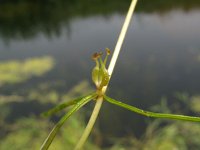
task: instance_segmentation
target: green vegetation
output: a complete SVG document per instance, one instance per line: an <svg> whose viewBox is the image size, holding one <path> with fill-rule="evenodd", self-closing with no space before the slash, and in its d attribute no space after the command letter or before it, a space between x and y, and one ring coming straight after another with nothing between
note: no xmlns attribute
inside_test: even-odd
<svg viewBox="0 0 200 150"><path fill-rule="evenodd" d="M0 95L0 110L1 108L0 117L0 150L24 150L28 149L32 150L39 149L44 138L46 137L49 130L53 125L56 119L56 118L60 118L61 113L57 117L53 117L45 121L40 115L43 110L47 109L53 105L57 104L59 102L66 101L66 99L71 98L84 93L81 92L90 92L91 90L88 81L83 81L75 85L70 91L63 93L58 92L54 87L52 88L51 82L45 83L40 82L36 87L23 90L23 95L13 90L9 95L5 93L1 92ZM44 56L46 57L31 58L24 60L17 60L5 61L0 63L0 73L1 88L3 89L8 85L15 85L15 87L21 87L16 83L25 83L30 81L28 80L34 77L39 78L43 76L48 72L53 69L55 63L53 58L48 56ZM52 150L56 148L60 150L70 150L73 148L84 129L84 116L79 113L69 120L68 124L63 127L52 144L51 148ZM89 142L85 145L87 149L97 149L99 148Z"/></svg>
<svg viewBox="0 0 200 150"><path fill-rule="evenodd" d="M4 85L5 84L11 84L22 82L35 76L41 76L50 70L51 70L54 64L54 62L52 58L50 57L45 57L41 58L36 58L28 59L24 61L14 61L14 60L6 62L1 62L0 65L0 86Z"/></svg>
<svg viewBox="0 0 200 150"><path fill-rule="evenodd" d="M95 53L92 57L96 64L92 71L92 79L94 83L96 86L96 92L87 95L61 104L44 113L44 115L51 115L60 111L67 107L72 106L73 104L73 106L59 121L54 127L46 139L41 147L41 150L47 150L51 144L59 130L65 122L72 115L92 99L99 101L99 98L103 98L110 103L142 115L149 117L170 119L187 121L196 122L200 122L200 117L189 116L172 114L168 113L155 113L150 111L146 111L141 109L121 102L109 97L104 94L103 88L108 85L109 81L109 76L108 72L106 68L106 64L108 55L110 55L110 50L106 48L106 56L104 60L102 60L102 53ZM162 142L162 134L158 136L160 136L156 142L157 143L150 143L152 144L152 148L165 149L170 149L175 147L175 145L171 142L174 142L173 138L177 140L177 136L173 130L176 130L171 128L166 130L171 130L173 131L171 132L167 131L166 133L171 137L169 139L173 141L164 140L164 143L158 141L161 140ZM84 143L87 138L87 135L83 138L83 142L80 142L81 144L78 143L75 149L81 149ZM158 144L163 143L160 145ZM196 102L197 104L197 99Z"/></svg>
<svg viewBox="0 0 200 150"><path fill-rule="evenodd" d="M144 150L153 149L164 150L175 149L188 150L192 149L193 150L198 150L200 147L199 139L200 137L200 124L189 122L169 121L168 121L161 119L157 119L153 121L149 121L148 125L144 134L144 135L139 138L138 138L133 135L125 138L117 139L112 138L110 141L113 145L111 149L110 147L109 149L114 150L124 149L131 150L139 150L137 149ZM176 106L176 109L174 109L174 112L176 112L178 107L182 107L187 108L184 112L182 108L182 113L184 113L188 111L192 114L198 113L196 111L195 105L200 105L200 100L198 95L194 96L189 96L188 94L184 93L176 93L179 102ZM170 108L168 107L167 103L167 99L164 100L160 102L162 103L151 108L154 110L162 110L163 113L169 113ZM193 102L195 99L195 103ZM181 113L180 111L179 109L179 113ZM198 111L199 113L199 108Z"/></svg>
<svg viewBox="0 0 200 150"><path fill-rule="evenodd" d="M195 122L200 122L200 117L180 115L173 114L167 113L157 113L149 111L146 111L136 107L132 106L129 105L116 100L105 95L106 90L118 57L121 47L127 31L130 21L132 15L134 11L135 7L137 3L137 0L132 0L123 26L116 45L114 53L109 66L108 71L106 68L106 64L108 55L110 55L110 50L106 48L106 55L104 60L102 60L102 53L95 53L92 58L96 62L96 66L93 68L92 73L92 79L94 83L96 86L96 92L93 93L81 98L75 99L67 103L59 105L47 112L46 114L50 114L55 113L64 108L73 105L73 108L65 114L53 128L44 142L41 147L41 150L47 150L51 144L60 128L69 117L92 99L96 100L96 103L94 108L87 125L79 141L76 145L75 150L77 150L82 149L93 127L96 120L104 99L110 103L126 109L144 116L157 118L161 118L179 120ZM173 144L168 143L166 147L165 146L165 144L160 145L166 148L170 149L168 148L173 148ZM156 148L160 149L159 147Z"/></svg>
<svg viewBox="0 0 200 150"><path fill-rule="evenodd" d="M59 120L45 141L41 148L42 149L48 149L51 143L50 149L69 150L73 149L77 142L77 141L84 129L84 117L77 113L73 118L68 118L92 99L96 100L98 102L100 98L121 107L148 117L164 118L199 122L200 118L191 116L175 115L165 105L168 103L162 103L162 106L169 112L157 113L143 110L118 101L105 95L105 91L103 89L107 87L110 77L106 67L106 61L109 53L108 50L104 62L101 58L102 53L96 53L94 59L96 62L95 68L93 69L92 78L97 88L95 92L71 101L68 101L63 102L67 96L69 99L73 98L65 93L58 93L55 89L41 90L36 88L28 92L24 92L22 96L13 91L12 95L0 95L0 107L1 111L0 116L3 120L0 120L0 126L2 130L0 133L0 149L6 150L9 149L39 149L42 140L46 137L49 130L57 120ZM146 134L139 140L133 136L132 138L116 140L115 141L111 149L144 149L142 150L151 149L167 150L170 149L195 149L193 150L199 149L200 145L199 146L200 125L192 123L168 122L161 120L157 120L150 123L146 130ZM0 70L2 74L0 82L2 87L8 84L13 84L27 81L33 77L39 77L48 71L51 70L54 63L51 58L43 58L24 61L23 63L17 61L2 63ZM179 113L193 115L199 113L199 95L191 97L190 96L178 93L176 97L181 98L180 103L184 104L189 112L187 113L178 111ZM63 112L62 112L54 118L52 117L46 121L40 118L39 114L51 106L61 102L62 100L62 103L46 113L46 115L51 115L68 107L73 106L62 118ZM91 144L89 141L85 146L86 149L99 149L97 144ZM26 1L16 1L16 5ZM29 4L20 6L26 10L27 5ZM77 91L75 92L69 91L76 96ZM67 119L69 124L63 124ZM187 102L189 98L191 100L191 104ZM20 104L20 108L15 108L18 104ZM9 4L4 3L2 8ZM24 116L20 114L23 109ZM53 0L51 4L57 4ZM21 13L18 9L16 14ZM64 125L64 129L60 127ZM43 59L49 61L42 61ZM161 126L163 128L157 128ZM57 133L57 137L54 139Z"/></svg>
<svg viewBox="0 0 200 150"><path fill-rule="evenodd" d="M149 117L158 118L165 118L169 119L182 120L189 121L200 122L200 117L187 116L183 115L168 114L166 113L156 113L148 111L143 110L136 107L132 106L126 104L111 98L105 95L104 96L105 100L112 104L114 104L121 107L134 112L139 114L142 115Z"/></svg>
<svg viewBox="0 0 200 150"><path fill-rule="evenodd" d="M0 149L3 150L24 150L28 149L33 150L37 149L41 146L41 142L46 136L48 131L52 126L52 122L50 121L44 121L44 119L38 119L38 117L36 117L32 116L32 117L23 118L16 121L14 125L10 125L6 127L6 130L9 130L8 133L1 138L0 145ZM77 140L83 131L84 127L83 119L80 115L76 115L75 118L69 120L68 124L63 127L59 133L59 134L52 144L50 150L58 149L61 150L69 150L73 149L74 145L76 144ZM98 150L98 148L92 144L88 143L86 146L87 149L96 149ZM5 127L2 129L5 130Z"/></svg>
<svg viewBox="0 0 200 150"><path fill-rule="evenodd" d="M79 83L66 93L60 93L56 90L51 88L50 83L40 83L36 89L28 89L27 95L19 95L15 92L11 95L1 95L4 93L1 93L0 100L0 110L1 108L0 117L0 149L5 150L12 150L39 149L42 141L46 138L47 134L54 124L55 119L51 118L47 120L39 116L42 111L58 103L65 103L67 99L70 99L91 91L91 89L86 81L84 81ZM136 138L134 135L121 138L111 138L107 140L112 144L108 149L115 150L125 149L130 150L138 149L145 150L149 148L153 149L166 150L170 149L197 150L199 149L200 145L199 146L200 125L195 123L172 121L161 120L153 120L149 122L145 132L140 138ZM69 150L73 149L81 135L85 126L83 113L81 112L76 113L73 117L68 120L68 123L63 125L63 128L61 128L49 149ZM176 113L187 114L185 113L194 114L199 114L200 96L198 95L190 96L185 93L175 93L176 96L179 101L175 108L168 108L167 99L163 99L161 104L153 107L153 111L160 111L164 113ZM95 135L91 143L89 139L84 147L87 149L100 149L107 150L107 148L100 148L99 143L95 140L103 138L99 134L97 138ZM16 61L24 67L24 62L31 62L31 58L24 61ZM20 106L26 104L23 112L19 114ZM36 58L41 62L40 66L44 64L42 60L47 57ZM57 115L58 119L64 113L62 112ZM188 109L183 109L177 110L179 107ZM25 79L27 80L34 76L29 76L30 77ZM23 69L23 67L19 67L18 70ZM24 111L26 107L28 111ZM37 102L36 105L33 103Z"/></svg>
<svg viewBox="0 0 200 150"><path fill-rule="evenodd" d="M146 132L142 138L137 138L134 136L130 136L125 138L115 139L113 138L109 140L113 142L113 146L108 150L118 150L122 149L131 150L147 150L151 149L164 150L174 149L187 150L193 149L191 150L198 150L200 146L199 142L200 134L200 125L198 124L186 122L185 123L179 122L170 123L166 125L163 127L159 127L160 123L165 123L158 120L157 120L150 123L146 130Z"/></svg>

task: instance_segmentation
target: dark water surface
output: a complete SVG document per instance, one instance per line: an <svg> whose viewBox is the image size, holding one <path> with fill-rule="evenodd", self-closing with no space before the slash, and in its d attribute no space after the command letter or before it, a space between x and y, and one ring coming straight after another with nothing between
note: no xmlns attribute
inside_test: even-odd
<svg viewBox="0 0 200 150"><path fill-rule="evenodd" d="M200 16L199 2L191 1L191 5L184 1L181 4L173 5L162 4L166 6L157 11L157 8L152 8L148 2L144 3L144 10L141 2L132 20L117 63L109 88L109 95L115 98L142 108L148 108L153 105L158 104L163 96L167 97L171 103L175 100L174 95L178 92L188 93L192 95L200 95ZM80 13L75 2L71 4L71 8L66 7L66 15L64 10L65 4L62 9L57 8L54 13L46 14L42 12L38 13L38 16L33 13L33 18L23 15L14 21L7 19L15 16L11 14L5 15L0 14L0 61L29 58L49 55L55 59L56 63L55 69L44 77L44 80L60 80L65 82L65 87L67 91L73 85L81 81L86 79L90 80L90 71L94 64L90 58L91 54L107 47L114 49L117 39L123 23L129 2L123 2L120 6L120 2L116 3L116 6L109 10L109 5L101 8L94 8L95 4L91 4L90 8L87 13L83 8L87 6L80 6ZM143 117L133 114L111 105L105 104L102 110L99 121L99 126L103 133L115 135L129 134L134 131L141 131L145 125ZM163 6L156 2L156 6ZM26 16L30 22L26 21ZM76 10L72 11L74 6Z"/></svg>

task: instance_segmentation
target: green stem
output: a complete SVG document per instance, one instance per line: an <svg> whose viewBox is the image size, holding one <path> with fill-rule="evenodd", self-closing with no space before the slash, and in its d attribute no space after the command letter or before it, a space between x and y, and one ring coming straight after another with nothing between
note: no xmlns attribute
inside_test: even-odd
<svg viewBox="0 0 200 150"><path fill-rule="evenodd" d="M187 116L183 115L168 114L162 113L156 113L148 111L143 110L136 107L132 106L129 105L113 99L105 95L104 94L104 98L109 102L116 105L129 110L134 112L148 117L161 118L173 119L178 120L190 121L195 122L200 122L200 117Z"/></svg>
<svg viewBox="0 0 200 150"><path fill-rule="evenodd" d="M58 123L57 123L49 134L48 136L42 145L40 149L41 150L47 150L51 144L57 133L61 127L70 116L82 107L92 99L96 97L97 96L96 93L92 93L94 94L88 95L88 96L83 98L76 104L75 105L69 112L60 119Z"/></svg>
<svg viewBox="0 0 200 150"><path fill-rule="evenodd" d="M50 116L60 111L69 106L75 105L76 104L83 99L87 98L88 97L93 97L93 96L95 92L92 93L84 96L81 96L81 97L71 100L70 100L64 103L60 104L53 108L52 108L49 110L43 113L42 112L42 116L46 117L49 116Z"/></svg>
<svg viewBox="0 0 200 150"><path fill-rule="evenodd" d="M93 127L96 120L102 104L103 102L103 97L99 97L97 100L96 104L93 111L89 121L85 129L84 133L80 139L74 150L80 150L83 146L87 139Z"/></svg>
<svg viewBox="0 0 200 150"><path fill-rule="evenodd" d="M135 8L137 1L138 0L132 0L125 20L120 34L118 40L112 57L108 68L108 74L110 75L110 79L111 77L113 72L118 56L121 49L122 44L124 40L128 27L130 23L131 18ZM93 112L87 125L83 133L81 138L78 143L75 149L77 150L82 148L90 133L92 128L93 128L95 122L100 110L103 100L103 98L99 97L102 99L97 99L97 101L93 110ZM106 91L108 85L103 87L101 94L102 93L103 95Z"/></svg>

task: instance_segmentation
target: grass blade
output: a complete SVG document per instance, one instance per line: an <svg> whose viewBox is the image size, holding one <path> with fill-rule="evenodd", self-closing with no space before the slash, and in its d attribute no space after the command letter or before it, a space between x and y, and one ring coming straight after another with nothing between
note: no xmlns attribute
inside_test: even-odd
<svg viewBox="0 0 200 150"><path fill-rule="evenodd" d="M47 111L42 113L41 115L45 117L51 116L52 115L64 109L65 108L76 104L81 100L89 96L94 95L92 94L94 93L83 96L77 98L66 102L58 105L51 109Z"/></svg>
<svg viewBox="0 0 200 150"><path fill-rule="evenodd" d="M54 127L44 142L40 149L41 150L47 150L52 142L57 133L60 128L69 117L83 106L92 99L96 97L96 93L94 93L90 95L81 99L77 104L75 104L73 108L65 115L64 115Z"/></svg>
<svg viewBox="0 0 200 150"><path fill-rule="evenodd" d="M161 118L173 119L178 120L182 120L196 122L200 122L200 117L187 116L183 115L168 114L162 113L156 113L148 111L143 110L136 107L132 106L129 105L116 100L109 97L105 95L104 96L105 100L106 100L110 103L114 104L121 107L134 112L148 117Z"/></svg>

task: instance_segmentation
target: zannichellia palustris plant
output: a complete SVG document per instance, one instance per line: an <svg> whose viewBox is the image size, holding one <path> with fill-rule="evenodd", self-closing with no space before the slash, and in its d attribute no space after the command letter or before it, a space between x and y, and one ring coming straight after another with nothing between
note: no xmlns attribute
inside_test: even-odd
<svg viewBox="0 0 200 150"><path fill-rule="evenodd" d="M108 70L106 66L108 57L110 55L110 51L107 47L106 50L106 55L103 61L102 56L103 53L95 53L92 57L96 64L92 71L92 79L96 87L95 91L91 93L72 100L68 100L68 101L57 106L44 113L45 116L49 116L52 115L69 106L73 106L72 107L59 121L54 127L44 142L41 147L41 150L47 150L51 144L57 133L62 126L69 117L71 116L82 107L86 104L92 100L96 101L96 103L93 112L83 134L75 148L75 150L81 149L82 148L90 133L95 122L103 101L103 100L110 103L118 106L138 114L143 115L149 117L158 118L162 118L180 120L198 122L200 122L200 117L189 116L172 114L158 113L147 111L124 103L109 97L105 93L110 80L116 62L124 39L133 13L136 5L137 4L137 0L132 0L131 4L129 9L120 34L111 60L108 68Z"/></svg>
<svg viewBox="0 0 200 150"><path fill-rule="evenodd" d="M104 60L102 60L102 53L95 53L92 57L96 64L92 71L92 79L96 87L96 91L94 91L94 92L66 102L59 105L55 107L44 113L43 114L43 115L48 116L52 115L61 110L69 106L73 106L60 120L55 126L50 133L43 144L41 148L42 150L46 150L49 147L57 133L60 128L68 118L81 108L83 106L92 100L98 100L99 97L101 97L106 101L110 103L118 106L128 110L148 117L161 118L171 119L180 120L191 121L196 122L200 122L200 117L189 116L172 114L158 113L147 111L124 103L120 101L114 99L104 94L105 93L101 90L109 83L109 76L108 72L106 68L107 59L110 54L110 50L106 47L106 55Z"/></svg>

